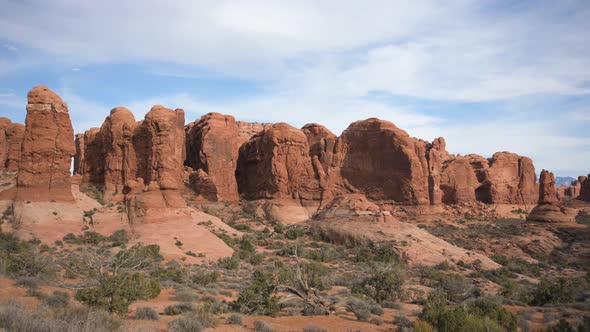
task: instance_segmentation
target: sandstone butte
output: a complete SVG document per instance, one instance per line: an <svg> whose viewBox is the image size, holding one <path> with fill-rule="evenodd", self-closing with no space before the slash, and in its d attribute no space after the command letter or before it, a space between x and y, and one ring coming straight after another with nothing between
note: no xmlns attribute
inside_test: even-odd
<svg viewBox="0 0 590 332"><path fill-rule="evenodd" d="M539 196L538 203L529 214L527 220L534 221L551 222L560 223L575 222L575 212L561 205L560 202L554 174L546 170L542 170L539 181Z"/></svg>
<svg viewBox="0 0 590 332"><path fill-rule="evenodd" d="M532 159L508 152L499 152L488 158L473 154L462 156L450 154L442 137L428 142L413 137L390 122L374 118L353 122L339 137L320 124L309 124L299 129L285 123L261 124L235 121L234 117L211 112L186 125L184 110L172 110L156 104L141 121L137 121L130 110L123 107L113 108L100 128L92 128L74 137L67 107L60 97L45 87L36 87L29 91L26 126L14 124L8 119L0 118L0 168L18 172L17 186L13 192L15 200L74 201L70 189L70 162L74 156L74 174L80 178L81 186L94 185L102 191L106 199L127 202L133 215L145 215L148 210L187 207L180 193L188 187L201 199L208 201L276 201L320 209L344 195L363 195L373 202L396 205L435 205L474 202L478 201L489 204L536 204L540 196ZM590 201L590 180L581 176L571 187L561 189L562 195ZM544 205L550 196L542 193ZM541 190L546 190L548 185L541 183Z"/></svg>

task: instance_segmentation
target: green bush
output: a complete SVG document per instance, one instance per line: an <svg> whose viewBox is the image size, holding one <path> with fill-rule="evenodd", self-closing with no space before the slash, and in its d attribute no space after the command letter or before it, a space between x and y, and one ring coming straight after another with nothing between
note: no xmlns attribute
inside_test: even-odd
<svg viewBox="0 0 590 332"><path fill-rule="evenodd" d="M275 330L270 325L265 322L260 320L256 320L255 322L254 320L254 328L256 332L274 332Z"/></svg>
<svg viewBox="0 0 590 332"><path fill-rule="evenodd" d="M352 291L355 293L363 294L373 299L379 303L392 302L403 299L404 295L403 289L404 281L404 272L402 267L398 265L389 265L387 266L379 266L375 268L373 273L368 277L353 285Z"/></svg>
<svg viewBox="0 0 590 332"><path fill-rule="evenodd" d="M191 313L196 311L196 307L193 304L189 303L179 303L181 304L169 305L171 306L166 306L164 310L164 314L169 315L178 315L186 313Z"/></svg>
<svg viewBox="0 0 590 332"><path fill-rule="evenodd" d="M126 246L129 241L129 237L126 231L124 230L118 230L114 232L108 237L108 240L112 242L112 246L114 247L121 246Z"/></svg>
<svg viewBox="0 0 590 332"><path fill-rule="evenodd" d="M186 317L182 317L174 320L169 323L169 327L170 331L175 332L199 332L203 331L203 326L198 318L194 316L188 316Z"/></svg>
<svg viewBox="0 0 590 332"><path fill-rule="evenodd" d="M54 277L56 271L56 267L52 258L45 253L42 253L36 245L27 241L20 240L12 234L0 232L0 273L13 277L32 277L45 278L49 279Z"/></svg>
<svg viewBox="0 0 590 332"><path fill-rule="evenodd" d="M350 298L346 304L346 310L353 313L358 320L367 322L370 319L371 315L370 309L370 305L364 301L360 299L354 298Z"/></svg>
<svg viewBox="0 0 590 332"><path fill-rule="evenodd" d="M515 316L507 311L494 301L487 299L479 299L461 306L453 308L447 306L447 300L444 292L436 291L429 296L422 313L420 319L430 324L440 332L458 332L513 331L517 331L517 321Z"/></svg>
<svg viewBox="0 0 590 332"><path fill-rule="evenodd" d="M229 270L236 270L238 269L240 265L240 261L239 257L235 252L231 257L227 257L221 258L218 260L217 265L222 268Z"/></svg>
<svg viewBox="0 0 590 332"><path fill-rule="evenodd" d="M278 299L276 295L277 290L273 280L273 275L261 270L256 270L253 275L251 285L240 292L238 298L235 303L239 311L247 314L270 315L275 315L279 312L280 308Z"/></svg>
<svg viewBox="0 0 590 332"><path fill-rule="evenodd" d="M191 281L195 284L203 286L206 286L212 283L216 283L220 277L220 273L217 271L198 270L191 275Z"/></svg>
<svg viewBox="0 0 590 332"><path fill-rule="evenodd" d="M561 278L552 279L542 278L535 289L533 291L529 305L540 306L547 304L553 304L570 303L575 301L577 296L580 292L585 281L575 278L571 278L559 277Z"/></svg>
<svg viewBox="0 0 590 332"><path fill-rule="evenodd" d="M158 312L154 309L150 307L140 307L135 310L135 319L146 320L159 320L159 316Z"/></svg>
<svg viewBox="0 0 590 332"><path fill-rule="evenodd" d="M240 325L240 327L243 323L242 316L241 316L237 314L233 314L227 318L226 321L227 324L238 325Z"/></svg>
<svg viewBox="0 0 590 332"><path fill-rule="evenodd" d="M68 306L70 300L70 296L68 293L60 291L55 291L50 295L46 297L45 296L44 303L50 307L61 308Z"/></svg>
<svg viewBox="0 0 590 332"><path fill-rule="evenodd" d="M160 286L157 280L146 277L143 273L137 272L133 273L129 272L115 275L105 276L99 286L78 290L75 296L77 300L92 306L103 308L109 311L123 314L127 312L129 306L133 301L150 299L159 295L160 291Z"/></svg>

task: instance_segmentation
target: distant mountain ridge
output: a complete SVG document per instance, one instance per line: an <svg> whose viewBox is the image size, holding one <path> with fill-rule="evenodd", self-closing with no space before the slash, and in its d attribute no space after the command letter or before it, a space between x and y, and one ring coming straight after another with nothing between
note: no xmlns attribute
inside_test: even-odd
<svg viewBox="0 0 590 332"><path fill-rule="evenodd" d="M563 185L568 186L570 185L572 181L576 180L576 179L570 176L566 176L564 177L556 177L556 185L559 186Z"/></svg>

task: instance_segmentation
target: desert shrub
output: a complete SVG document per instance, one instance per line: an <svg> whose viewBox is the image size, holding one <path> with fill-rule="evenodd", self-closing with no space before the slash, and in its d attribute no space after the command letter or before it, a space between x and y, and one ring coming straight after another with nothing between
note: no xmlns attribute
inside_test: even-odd
<svg viewBox="0 0 590 332"><path fill-rule="evenodd" d="M175 293L174 298L175 301L186 302L192 302L198 299L198 295L194 294L190 289L177 289Z"/></svg>
<svg viewBox="0 0 590 332"><path fill-rule="evenodd" d="M262 254L257 253L253 254L252 254L248 260L249 263L253 265L258 265L264 262L265 258L266 257Z"/></svg>
<svg viewBox="0 0 590 332"><path fill-rule="evenodd" d="M114 247L119 246L126 246L129 241L129 237L126 231L124 230L118 230L114 232L108 237L108 240L112 242L112 246Z"/></svg>
<svg viewBox="0 0 590 332"><path fill-rule="evenodd" d="M103 241L105 241L107 238L99 233L92 231L85 231L82 236L78 238L81 244L96 245L97 245Z"/></svg>
<svg viewBox="0 0 590 332"><path fill-rule="evenodd" d="M236 253L230 257L226 257L218 259L217 265L222 268L229 270L235 270L239 269L240 263L240 259L238 254Z"/></svg>
<svg viewBox="0 0 590 332"><path fill-rule="evenodd" d="M371 311L370 313L371 305L366 302L360 299L356 298L350 298L346 303L346 310L353 313L359 321L368 321L371 316Z"/></svg>
<svg viewBox="0 0 590 332"><path fill-rule="evenodd" d="M280 308L273 279L273 275L267 272L260 270L256 270L253 274L251 285L240 292L238 298L235 303L240 312L248 314L275 315L279 312Z"/></svg>
<svg viewBox="0 0 590 332"><path fill-rule="evenodd" d="M446 305L447 300L443 291L434 291L429 297L420 316L421 320L429 323L440 332L463 331L467 332L476 331L517 331L517 321L515 316L507 311L494 301L487 299L479 299L455 308L451 308Z"/></svg>
<svg viewBox="0 0 590 332"><path fill-rule="evenodd" d="M217 282L221 274L217 271L209 271L202 269L204 270L199 270L195 272L191 275L191 281L195 284L203 286L209 285L209 284Z"/></svg>
<svg viewBox="0 0 590 332"><path fill-rule="evenodd" d="M240 325L240 327L243 323L242 316L241 316L237 314L232 314L227 318L225 322L228 324L236 325Z"/></svg>
<svg viewBox="0 0 590 332"><path fill-rule="evenodd" d="M324 328L317 326L310 325L305 327L304 326L303 332L328 332L328 330Z"/></svg>
<svg viewBox="0 0 590 332"><path fill-rule="evenodd" d="M437 286L445 292L448 300L457 303L465 300L470 297L474 294L475 288L470 280L461 275L457 274L442 274L438 280L438 284Z"/></svg>
<svg viewBox="0 0 590 332"><path fill-rule="evenodd" d="M39 281L37 278L33 277L20 277L15 280L15 286L30 288L34 289L38 287L39 285Z"/></svg>
<svg viewBox="0 0 590 332"><path fill-rule="evenodd" d="M426 322L419 320L415 320L412 326L414 332L434 332L436 331L431 325Z"/></svg>
<svg viewBox="0 0 590 332"><path fill-rule="evenodd" d="M353 285L352 291L355 293L363 294L373 299L379 303L390 302L402 299L404 296L403 292L404 276L404 272L402 267L398 265L388 265L386 266L379 266L375 267L374 272L368 277Z"/></svg>
<svg viewBox="0 0 590 332"><path fill-rule="evenodd" d="M493 260L502 265L507 269L512 272L521 274L526 275L532 277L536 277L540 276L541 272L539 264L530 263L523 259L519 257L510 257L496 254L492 256Z"/></svg>
<svg viewBox="0 0 590 332"><path fill-rule="evenodd" d="M56 271L56 266L52 258L46 254L41 252L37 246L27 241L22 241L12 234L0 232L0 273L13 277L33 277L49 279L53 277Z"/></svg>
<svg viewBox="0 0 590 332"><path fill-rule="evenodd" d="M369 322L376 325L380 325L379 326L384 324L384 320L378 317L374 317L370 319Z"/></svg>
<svg viewBox="0 0 590 332"><path fill-rule="evenodd" d="M175 332L199 332L203 331L203 326L197 317L193 316L187 316L185 317L177 318L169 323L169 327L170 331Z"/></svg>
<svg viewBox="0 0 590 332"><path fill-rule="evenodd" d="M337 255L337 253L331 248L320 248L316 250L307 250L304 254L304 258L320 262L329 262L333 260Z"/></svg>
<svg viewBox="0 0 590 332"><path fill-rule="evenodd" d="M146 277L143 273L137 272L127 272L103 277L98 286L83 289L76 292L75 298L80 301L88 305L103 308L111 312L126 313L130 304L135 301L150 299L159 295L160 291L160 286L157 280Z"/></svg>
<svg viewBox="0 0 590 332"><path fill-rule="evenodd" d="M296 240L296 239L304 236L306 232L305 228L301 226L292 226L288 227L286 231L284 233L286 238L290 240Z"/></svg>
<svg viewBox="0 0 590 332"><path fill-rule="evenodd" d="M393 323L393 324L397 326L397 327L396 331L401 332L412 331L413 323L407 316L403 315L399 315L394 318Z"/></svg>
<svg viewBox="0 0 590 332"><path fill-rule="evenodd" d="M68 293L61 291L55 291L50 295L46 297L45 296L44 303L50 307L62 308L68 306L70 300L70 296Z"/></svg>
<svg viewBox="0 0 590 332"><path fill-rule="evenodd" d="M260 332L273 332L275 331L274 328L265 322L260 320L256 320L255 322L254 320L254 327L255 331Z"/></svg>
<svg viewBox="0 0 590 332"><path fill-rule="evenodd" d="M560 277L561 278L552 279L542 278L532 293L532 297L529 304L537 306L541 306L547 304L557 304L574 302L582 287L585 282L581 279Z"/></svg>
<svg viewBox="0 0 590 332"><path fill-rule="evenodd" d="M158 280L163 281L171 281L180 284L186 283L189 279L189 270L179 264L175 261L170 261L164 268L160 267L156 268L153 274Z"/></svg>
<svg viewBox="0 0 590 332"><path fill-rule="evenodd" d="M135 319L146 320L159 320L159 316L158 312L154 309L150 307L140 307L135 310Z"/></svg>
<svg viewBox="0 0 590 332"><path fill-rule="evenodd" d="M169 315L179 315L184 313L188 313L195 312L196 308L193 304L189 303L180 303L178 304L170 305L165 307L164 312L164 314Z"/></svg>
<svg viewBox="0 0 590 332"><path fill-rule="evenodd" d="M102 332L119 331L122 325L121 321L113 317L104 311L94 310L90 310L86 308L77 308L67 307L63 310L53 311L51 315L47 315L44 311L38 309L30 312L21 302L12 301L6 304L0 305L0 330L5 330L13 332L74 332L83 331Z"/></svg>
<svg viewBox="0 0 590 332"><path fill-rule="evenodd" d="M369 245L357 246L353 248L354 258L355 262L369 262L392 263L396 263L401 261L400 255L396 248L390 243L386 243L379 245Z"/></svg>

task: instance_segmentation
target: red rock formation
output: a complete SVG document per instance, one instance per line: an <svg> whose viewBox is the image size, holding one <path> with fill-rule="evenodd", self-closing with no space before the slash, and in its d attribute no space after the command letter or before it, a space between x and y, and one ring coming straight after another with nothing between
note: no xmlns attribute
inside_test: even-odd
<svg viewBox="0 0 590 332"><path fill-rule="evenodd" d="M0 120L0 169L5 169L9 171L14 171L18 170L18 165L20 160L21 146L24 135L25 129L24 125L16 123L12 123L9 119L1 117Z"/></svg>
<svg viewBox="0 0 590 332"><path fill-rule="evenodd" d="M578 177L578 181L580 184L580 190L578 198L580 200L590 202L590 174L587 176L589 177L583 176Z"/></svg>
<svg viewBox="0 0 590 332"><path fill-rule="evenodd" d="M404 131L389 122L373 118L365 120L354 122L346 129L338 139L335 147L334 161L332 167L339 169L331 172L331 190L355 190L366 194L368 198L375 200L392 200L401 204L428 204L430 200L428 188L428 162L426 158L426 143L411 137ZM339 180L335 174L341 175L343 183L338 184Z"/></svg>
<svg viewBox="0 0 590 332"><path fill-rule="evenodd" d="M427 145L427 151L426 156L428 163L428 186L430 203L434 205L440 204L443 202L444 194L441 187L441 173L443 169L443 163L451 157L446 150L446 141L441 137L434 140L432 143ZM448 194L446 198L447 199L451 198ZM456 203L454 200L450 203Z"/></svg>
<svg viewBox="0 0 590 332"><path fill-rule="evenodd" d="M530 213L526 219L532 221L553 222L575 222L575 212L558 204L559 202L557 187L556 187L554 174L543 169L540 176L539 191L538 204Z"/></svg>
<svg viewBox="0 0 590 332"><path fill-rule="evenodd" d="M337 138L332 132L322 125L313 123L304 125L301 129L306 136L310 149L309 154L312 159L317 158L323 169L323 173L328 172L328 168L332 163L334 149Z"/></svg>
<svg viewBox="0 0 590 332"><path fill-rule="evenodd" d="M442 202L446 204L452 204L476 201L476 191L480 184L477 178L476 172L472 165L473 158L469 157L457 157L444 163L441 174L441 190L443 194L442 198Z"/></svg>
<svg viewBox="0 0 590 332"><path fill-rule="evenodd" d="M36 86L28 94L26 125L21 151L21 157L17 179L17 200L40 201L73 202L74 198L71 192L70 171L71 161L75 151L73 130L68 111L67 105L54 93L46 87Z"/></svg>
<svg viewBox="0 0 590 332"><path fill-rule="evenodd" d="M566 187L565 192L565 196L574 199L578 198L580 194L581 188L581 183L579 180L575 180L571 182L570 186Z"/></svg>
<svg viewBox="0 0 590 332"><path fill-rule="evenodd" d="M183 160L178 160L185 154L180 150L184 150L184 111L167 109L157 104L147 113L143 122L135 128L132 140L137 162L136 180L127 179L125 191L130 219L133 223L138 217L142 217L141 222L151 222L163 216L166 208L184 208L186 204L180 193L179 189L183 186Z"/></svg>
<svg viewBox="0 0 590 332"><path fill-rule="evenodd" d="M132 136L136 126L136 122L133 114L127 109L123 107L118 107L111 110L110 114L105 120L98 134L100 137L100 155L104 173L103 177L105 194L109 195L122 192L127 180L135 178L136 167L136 157L132 142Z"/></svg>
<svg viewBox="0 0 590 332"><path fill-rule="evenodd" d="M493 155L488 164L489 166L478 156L471 155L471 163L481 184L476 193L478 199L484 203L497 204L526 204L533 203L537 200L538 191L534 166L530 158L520 156L516 154L508 152L498 152Z"/></svg>
<svg viewBox="0 0 590 332"><path fill-rule="evenodd" d="M239 191L245 199L278 198L291 198L301 200L318 200L322 197L319 181L315 173L309 153L307 138L301 130L284 123L277 123L255 135L241 147L236 174L238 182Z"/></svg>
<svg viewBox="0 0 590 332"><path fill-rule="evenodd" d="M201 193L211 201L237 201L239 197L235 175L239 150L238 128L233 116L216 113L210 113L203 116L197 121L188 125L186 129L186 146L187 156L185 164L195 170L203 170L191 177L191 185L197 193ZM204 188L197 187L204 184Z"/></svg>
<svg viewBox="0 0 590 332"><path fill-rule="evenodd" d="M559 202L557 195L557 189L554 174L546 170L542 170L539 181L539 193L538 204L554 204Z"/></svg>

